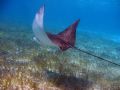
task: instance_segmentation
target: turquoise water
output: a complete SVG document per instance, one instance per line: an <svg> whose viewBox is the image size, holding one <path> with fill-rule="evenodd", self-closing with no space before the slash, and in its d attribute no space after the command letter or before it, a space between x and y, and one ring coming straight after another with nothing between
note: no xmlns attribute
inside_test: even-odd
<svg viewBox="0 0 120 90"><path fill-rule="evenodd" d="M119 12L120 6L120 2L117 0L102 0L97 1L91 0L78 0L73 2L72 0L67 1L61 0L56 0L58 1L52 0L53 1L43 0L38 0L34 1L34 0L29 1L29 0L24 1L12 0L11 1L7 0L3 0L1 1L0 16L0 22L10 23L20 25L25 25L29 27L31 27L35 14L39 9L41 5L45 4L45 17L44 19L45 23L44 23L46 28L51 29L50 32L54 32L56 33L62 30L63 30L69 25L79 18L81 20L77 31L79 34L79 31L83 31L94 32L105 35L105 38L109 38L114 40L120 42L120 36L119 38L120 28L120 10ZM53 29L58 29L57 31ZM78 36L79 38L79 35Z"/></svg>
<svg viewBox="0 0 120 90"><path fill-rule="evenodd" d="M34 1L34 0L29 1L29 0L24 1L12 0L11 1L7 0L2 0L1 3L1 19L5 20L9 22L12 22L20 24L26 24L31 25L32 22L35 14L42 4L45 4L45 26L51 28L66 28L66 26L70 24L77 19L80 18L81 20L79 27L80 31L82 29L87 29L87 30L92 32L95 31L105 32L106 31L109 33L113 32L115 33L119 33L120 27L120 16L119 18L120 13L119 8L120 10L120 2L117 0L101 0L97 1L91 0L77 0L73 2L72 0L67 1L61 0L50 0L52 1L46 0L38 0Z"/></svg>
<svg viewBox="0 0 120 90"><path fill-rule="evenodd" d="M11 90L9 89L16 90L12 88L14 87L18 88L19 84L20 86L26 88L33 88L36 90L42 89L42 86L46 90L90 90L92 88L99 90L119 90L120 80L120 67L116 65L101 60L92 56L86 54L74 49L70 49L64 52L55 52L54 50L43 48L33 40L34 35L32 29L32 25L34 17L36 13L43 4L45 5L45 14L44 19L45 31L48 31L52 33L58 33L62 31L72 24L75 20L80 19L80 22L76 34L76 44L75 46L83 50L106 59L115 63L120 64L120 16L120 1L118 0L74 0L76 1L70 0L1 0L0 3L0 81L3 83L0 83L0 90ZM15 74L15 77L11 76ZM8 81L6 80L11 77ZM4 79L6 81L4 84ZM52 87L54 89L49 89ZM82 89L80 87L85 87ZM78 81L75 83L73 82Z"/></svg>

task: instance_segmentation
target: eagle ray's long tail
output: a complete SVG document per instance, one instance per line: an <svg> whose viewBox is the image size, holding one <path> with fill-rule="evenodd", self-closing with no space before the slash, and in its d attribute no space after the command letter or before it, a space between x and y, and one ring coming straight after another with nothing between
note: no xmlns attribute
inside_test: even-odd
<svg viewBox="0 0 120 90"><path fill-rule="evenodd" d="M108 60L102 57L96 55L89 52L76 47L71 45L72 44L68 43L61 39L64 43L68 45L72 48L74 48L74 49L86 54L87 54L94 57L99 58L97 59L103 61L108 62L115 65L120 66L120 64L118 64L114 62L113 62L110 60Z"/></svg>
<svg viewBox="0 0 120 90"><path fill-rule="evenodd" d="M87 54L94 57L98 58L99 60L108 62L118 66L120 66L120 64L118 64L109 60L106 59L96 55L83 50L76 47L71 47L79 51Z"/></svg>

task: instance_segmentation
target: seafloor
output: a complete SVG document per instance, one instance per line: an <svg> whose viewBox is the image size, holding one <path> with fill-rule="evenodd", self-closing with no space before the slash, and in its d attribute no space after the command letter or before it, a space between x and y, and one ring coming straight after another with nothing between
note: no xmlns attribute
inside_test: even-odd
<svg viewBox="0 0 120 90"><path fill-rule="evenodd" d="M64 52L53 52L50 50L41 48L34 40L33 42L33 33L31 29L31 28L19 26L14 26L10 25L0 24L0 90L120 90L120 67L110 63L102 61L96 58L83 53L73 49L70 49ZM119 56L120 50L120 43L115 42L111 40L103 39L105 38L99 36L94 33L85 32L81 31L77 36L77 41L76 46L84 50L102 57L113 61L117 63L120 63L120 54Z"/></svg>

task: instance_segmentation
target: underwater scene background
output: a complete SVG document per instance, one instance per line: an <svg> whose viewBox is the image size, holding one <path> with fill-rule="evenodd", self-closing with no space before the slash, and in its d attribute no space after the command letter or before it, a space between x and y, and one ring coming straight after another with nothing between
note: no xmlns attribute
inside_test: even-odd
<svg viewBox="0 0 120 90"><path fill-rule="evenodd" d="M44 19L45 31L53 33L58 33L62 31L77 19L81 19L76 33L76 47L116 63L120 65L120 1L118 0L58 0L0 0L0 90L120 90L120 66L118 66L108 62L102 61L99 59L81 52L77 50L71 48L66 51L57 53L53 50L49 50L45 48L43 48L33 40L34 35L32 29L32 25L34 17L36 13L43 4L45 5L45 14Z"/></svg>

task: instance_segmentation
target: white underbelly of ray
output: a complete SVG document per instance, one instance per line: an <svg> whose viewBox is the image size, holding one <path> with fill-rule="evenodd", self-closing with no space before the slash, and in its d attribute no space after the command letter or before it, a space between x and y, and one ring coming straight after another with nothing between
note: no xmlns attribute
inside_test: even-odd
<svg viewBox="0 0 120 90"><path fill-rule="evenodd" d="M35 35L37 41L40 45L45 46L55 46L56 48L56 45L50 40L46 34L46 32L42 29L40 29L40 28L36 23L35 21L33 24L33 31Z"/></svg>
<svg viewBox="0 0 120 90"><path fill-rule="evenodd" d="M44 11L44 7L45 6L41 7L39 11L36 13L35 18L33 22L33 26L32 26L34 34L35 34L35 38L34 38L40 45L44 46L48 46L59 47L53 43L48 37L45 31L44 30L43 23Z"/></svg>

